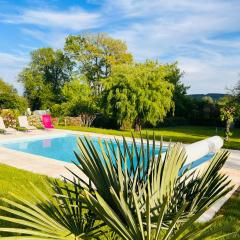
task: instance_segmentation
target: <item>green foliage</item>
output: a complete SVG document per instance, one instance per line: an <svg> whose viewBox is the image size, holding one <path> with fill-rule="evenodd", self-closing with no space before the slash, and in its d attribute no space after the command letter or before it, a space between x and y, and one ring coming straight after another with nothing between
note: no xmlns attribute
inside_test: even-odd
<svg viewBox="0 0 240 240"><path fill-rule="evenodd" d="M7 127L17 128L18 124L17 118L19 115L19 111L17 110L3 109L5 110L0 111L0 115L3 119L6 126Z"/></svg>
<svg viewBox="0 0 240 240"><path fill-rule="evenodd" d="M64 115L64 109L63 109L61 104L56 104L52 105L50 109L51 115L53 117L59 117Z"/></svg>
<svg viewBox="0 0 240 240"><path fill-rule="evenodd" d="M129 128L134 124L136 128L141 128L141 125L147 123L155 126L157 122L162 121L174 106L173 101L175 101L178 112L182 112L183 104L185 100L186 91L188 87L184 86L181 80L182 74L176 63L172 64L161 65L149 61L144 64L133 63L133 57L128 51L126 43L121 40L111 38L106 34L101 33L99 34L71 35L67 37L63 51L50 48L41 48L32 52L31 57L31 61L27 67L19 74L19 81L23 83L24 87L24 93L32 109L50 109L53 116L77 116L82 113L105 115L106 122L113 122L112 127L118 125L123 129ZM120 86L124 92L117 92L117 98L111 100L111 94L115 94L114 90L106 97L111 87L116 87L120 84L121 78L122 71L128 85L124 87ZM108 102L108 106L100 105L104 102ZM129 101L121 102L127 97ZM142 82L137 73L141 74ZM144 88L149 90L144 94ZM117 108L122 109L118 112ZM136 105L138 108L136 112ZM132 88L127 90L128 87ZM168 86L174 86L174 88Z"/></svg>
<svg viewBox="0 0 240 240"><path fill-rule="evenodd" d="M182 100L181 102L182 106L176 105L175 110L176 108L175 114L176 120L180 117L184 119L187 123L192 125L209 126L219 127L222 126L221 119L220 121L220 116L219 107L216 101L214 101L211 97L207 96L205 96L201 98L194 98L191 96L183 96Z"/></svg>
<svg viewBox="0 0 240 240"><path fill-rule="evenodd" d="M228 156L227 151L221 151L215 155L206 171L199 173L196 172L191 174L184 172L182 176L179 173L186 160L186 156L181 144L170 146L164 158L161 153L161 147L157 158L155 155L155 150L156 144L153 140L152 151L148 141L146 146L143 145L143 139L141 139L141 149L139 150L134 139L132 147L129 147L125 139L123 139L124 144L124 148L121 148L118 140L114 143L110 143L99 141L101 148L101 152L97 151L91 140L87 139L83 140L79 138L80 155L76 154L79 161L79 169L86 174L91 181L91 185L84 187L84 191L82 195L82 200L86 202L93 211L118 234L124 239L194 239L203 233L205 229L198 230L197 232L185 231L190 225L216 201L232 189L229 185L227 177L219 173ZM83 179L78 175L79 184ZM75 186L81 188L76 181ZM134 162L134 157L138 159Z"/></svg>
<svg viewBox="0 0 240 240"><path fill-rule="evenodd" d="M26 111L27 106L27 102L26 99L18 95L16 90L13 86L6 83L1 79L0 80L0 109L16 109L22 112Z"/></svg>
<svg viewBox="0 0 240 240"><path fill-rule="evenodd" d="M81 74L84 74L95 93L97 96L102 90L102 84L100 83L100 79L109 77L111 73L112 67L119 64L130 63L132 62L132 55L127 52L127 47L125 43L120 40L114 39L105 34L99 34L95 35L91 34L92 35L79 35L75 36L71 35L67 37L64 49L67 53L70 58L74 60L76 64L79 68Z"/></svg>
<svg viewBox="0 0 240 240"><path fill-rule="evenodd" d="M41 118L41 116L37 115L30 115L29 117L28 115L28 119L27 117L29 125L32 126L36 127L38 129L44 129Z"/></svg>
<svg viewBox="0 0 240 240"><path fill-rule="evenodd" d="M18 126L17 125L16 130L22 132L27 132L28 130L28 129L24 127L20 127Z"/></svg>
<svg viewBox="0 0 240 240"><path fill-rule="evenodd" d="M176 61L175 63L171 64L162 65L163 70L164 68L165 76L165 80L169 81L170 83L174 85L173 100L175 104L175 114L178 116L185 116L181 114L186 110L185 103L187 99L186 97L187 91L190 87L189 86L185 86L181 81L181 79L184 73L179 69L178 64Z"/></svg>
<svg viewBox="0 0 240 240"><path fill-rule="evenodd" d="M102 151L97 151L96 147L92 141L87 138L83 139L79 138L80 154L76 154L80 164L75 164L89 178L89 183L84 176L73 173L75 177L74 181L66 179L65 185L55 181L53 190L47 186L48 194L44 193L34 186L28 186L23 190L31 199L27 200L16 193L12 194L14 201L3 198L4 202L10 205L10 207L1 206L1 210L6 213L11 213L11 217L1 214L0 218L4 221L21 225L11 228L1 227L0 232L11 232L20 239L26 239L26 237L34 237L40 239L98 239L99 236L104 237L108 236L109 228L102 228L106 223L115 234L114 238L107 239L154 240L201 239L201 236L216 236L217 231L204 232L214 224L210 222L200 229L193 229L189 227L213 204L232 189L225 175L218 173L228 157L228 151L221 151L214 156L207 170L203 172L195 172L190 174L187 170L180 175L179 172L187 159L182 144L177 144L170 146L165 156L162 155L161 146L158 156L154 155L157 146L155 140L151 146L148 139L145 147L141 138L140 150L134 140L131 148L123 138L124 148L120 147L119 141L108 143L100 139L99 144ZM136 156L136 162L133 161Z"/></svg>
<svg viewBox="0 0 240 240"><path fill-rule="evenodd" d="M24 93L29 102L30 105L33 110L38 109L43 109L50 108L52 104L61 102L62 100L61 90L63 86L66 82L70 81L72 73L73 68L73 64L65 54L60 50L55 51L51 48L40 48L40 49L33 51L31 55L31 61L28 66L19 74L19 81L23 83L24 87Z"/></svg>
<svg viewBox="0 0 240 240"><path fill-rule="evenodd" d="M150 123L155 126L159 121L163 121L168 112L174 107L174 102L172 101L174 86L165 80L166 73L165 66L162 66L155 62L148 61L144 63L129 65L120 65L113 68L111 76L106 80L104 85L103 100L102 104L105 109L106 113L122 126L125 121L128 121L135 125L135 128L141 128L142 124L146 123Z"/></svg>
<svg viewBox="0 0 240 240"><path fill-rule="evenodd" d="M5 134L6 132L6 130L2 129L0 129L0 134Z"/></svg>
<svg viewBox="0 0 240 240"><path fill-rule="evenodd" d="M16 227L9 228L7 227L1 227L0 232L2 233L6 232L11 233L19 239L26 239L26 236L31 236L35 239L67 239L71 240L82 239L96 239L102 232L98 229L103 226L100 222L95 224L94 216L78 198L72 199L65 197L57 197L53 194L65 195L70 197L72 195L76 196L80 193L66 185L60 188L59 183L55 181L55 191L44 182L42 182L44 191L42 191L33 184L29 183L28 186L23 187L10 196L14 199L12 201L5 198L2 199L3 203L8 204L8 206L0 206L1 211L12 215L10 216L0 216L0 220L17 224ZM28 195L28 199L22 197L22 192ZM24 226L28 228L20 228L19 225Z"/></svg>
<svg viewBox="0 0 240 240"><path fill-rule="evenodd" d="M64 85L62 89L63 103L61 104L55 104L51 109L52 114L53 112L53 116L78 116L82 113L92 113L97 110L96 103L96 97L93 96L91 90L89 86L83 78L79 79L75 78L69 82Z"/></svg>
<svg viewBox="0 0 240 240"><path fill-rule="evenodd" d="M219 100L220 110L220 116L222 121L226 122L225 135L225 140L229 142L229 138L232 134L230 130L231 126L234 121L234 120L237 115L238 109L239 107L235 100L232 96L228 96Z"/></svg>

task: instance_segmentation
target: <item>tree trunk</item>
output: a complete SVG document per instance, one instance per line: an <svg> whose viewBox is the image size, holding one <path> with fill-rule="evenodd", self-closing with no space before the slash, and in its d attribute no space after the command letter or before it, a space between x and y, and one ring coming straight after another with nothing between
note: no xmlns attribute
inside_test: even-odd
<svg viewBox="0 0 240 240"><path fill-rule="evenodd" d="M141 131L141 118L138 116L135 121L134 127L134 131Z"/></svg>
<svg viewBox="0 0 240 240"><path fill-rule="evenodd" d="M225 140L228 141L229 141L230 131L231 123L232 122L228 119L226 122L225 136Z"/></svg>

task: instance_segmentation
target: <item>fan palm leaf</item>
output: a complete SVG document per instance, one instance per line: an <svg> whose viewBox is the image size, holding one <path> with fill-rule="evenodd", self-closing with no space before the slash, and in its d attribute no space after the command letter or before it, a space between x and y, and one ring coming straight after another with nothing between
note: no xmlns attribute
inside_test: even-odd
<svg viewBox="0 0 240 240"><path fill-rule="evenodd" d="M10 228L0 228L0 232L9 232L21 239L101 239L110 235L110 239L139 240L158 240L199 239L203 235L207 237L217 232L206 231L212 226L211 222L201 229L191 229L192 224L210 207L233 188L226 175L221 174L220 170L230 154L224 150L220 150L211 160L207 169L202 171L189 169L183 170L186 159L186 155L183 145L179 143L169 145L165 154L162 143L156 143L154 135L152 143L148 139L144 140L142 137L139 143L133 136L131 143L124 138L120 141L116 139L109 141L100 138L97 146L89 137L79 138L78 143L80 153L75 153L78 163L74 164L87 176L88 182L81 174L77 174L71 171L75 180L64 178L64 183L52 182L53 188L46 187L48 194L44 193L32 185L34 192L26 187L25 191L33 200L27 200L17 194L11 194L14 200L2 199L9 206L1 206L0 209L7 214L0 217L4 221L15 223L18 227Z"/></svg>
<svg viewBox="0 0 240 240"><path fill-rule="evenodd" d="M211 160L207 170L202 172L194 171L188 169L183 172L181 171L186 160L186 154L183 147L180 143L169 146L165 156L162 153L162 145L157 146L154 140L151 146L148 139L145 146L141 138L140 150L134 137L131 148L124 137L122 145L117 139L110 143L105 141L99 140L99 145L102 151L97 151L97 148L90 139L86 137L83 139L79 139L78 143L80 150L80 154L76 153L76 156L79 162L78 168L86 174L94 187L90 188L85 188L81 195L82 200L104 221L124 239L149 239L153 232L156 232L155 240L162 234L163 239L177 239L176 236L184 234L186 229L195 221L213 204L233 188L226 176L220 173L219 171L227 159L229 153L224 150L219 151ZM156 157L155 150L155 149L160 148ZM78 181L81 182L80 176Z"/></svg>
<svg viewBox="0 0 240 240"><path fill-rule="evenodd" d="M101 222L96 223L94 216L78 198L75 198L79 195L78 188L69 187L69 184L60 184L56 180L54 183L54 189L51 189L45 182L45 191L40 191L37 187L30 183L29 188L23 187L21 189L21 193L16 194L12 192L11 196L13 200L3 198L2 201L8 206L0 206L0 210L6 214L0 216L0 219L6 222L14 223L17 227L7 228L1 227L0 232L7 232L19 239L26 239L30 237L33 239L98 239L98 236L102 234L101 228L104 224ZM26 200L22 195L23 192L28 195L29 200Z"/></svg>

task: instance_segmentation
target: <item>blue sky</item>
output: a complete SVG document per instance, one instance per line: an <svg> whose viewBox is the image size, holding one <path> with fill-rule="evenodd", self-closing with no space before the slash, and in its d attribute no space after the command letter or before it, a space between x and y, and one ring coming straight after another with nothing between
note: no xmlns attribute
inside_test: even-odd
<svg viewBox="0 0 240 240"><path fill-rule="evenodd" d="M36 48L43 47L63 48L65 35L82 33L105 32L115 38L120 38L127 42L129 49L135 56L135 60L140 61L147 59L157 59L162 63L178 61L180 67L185 73L183 82L191 86L189 93L226 92L226 87L230 88L240 79L240 0L150 0L70 0L0 0L0 77L17 87L21 93L22 88L17 81L17 75L29 60L29 53Z"/></svg>

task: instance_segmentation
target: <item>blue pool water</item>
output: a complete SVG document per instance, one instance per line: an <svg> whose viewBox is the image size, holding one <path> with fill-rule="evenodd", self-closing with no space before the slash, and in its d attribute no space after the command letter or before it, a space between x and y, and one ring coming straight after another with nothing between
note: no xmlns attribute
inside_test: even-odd
<svg viewBox="0 0 240 240"><path fill-rule="evenodd" d="M21 140L12 141L10 142L0 143L0 146L19 151L28 153L42 156L66 162L72 162L77 160L74 154L74 151L78 152L77 141L78 136L74 135L65 135L63 136L54 137L43 139ZM182 170L188 167L193 168L209 160L214 155L210 153L202 158L197 160L189 165L185 165ZM93 143L96 147L96 149L100 151L100 148L98 144L98 138L94 137L92 139ZM159 154L159 147L156 147L155 154ZM116 144L113 140L114 148L118 148ZM162 150L164 153L167 149L165 146ZM123 148L123 144L120 140L120 147ZM140 143L137 145L140 150ZM129 141L129 146L133 145ZM104 139L109 142L109 139ZM150 149L151 154L153 149ZM79 136L82 137L84 136Z"/></svg>
<svg viewBox="0 0 240 240"><path fill-rule="evenodd" d="M74 154L74 151L78 152L77 141L78 136L74 135L68 135L64 136L57 137L44 139L26 140L19 140L15 142L11 142L0 144L2 146L10 149L28 153L42 156L66 162L76 161L76 158ZM96 149L100 151L100 147L98 143L98 138L92 138L94 146L95 144ZM159 147L156 147L155 154L158 154L159 150ZM117 148L116 142L113 140L114 148ZM123 148L123 144L120 140L120 147ZM110 142L109 138L104 140ZM166 148L163 148L163 152L166 151ZM133 143L129 142L129 147ZM150 149L151 154L153 149ZM138 147L140 150L140 143Z"/></svg>

